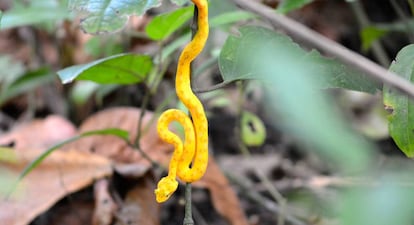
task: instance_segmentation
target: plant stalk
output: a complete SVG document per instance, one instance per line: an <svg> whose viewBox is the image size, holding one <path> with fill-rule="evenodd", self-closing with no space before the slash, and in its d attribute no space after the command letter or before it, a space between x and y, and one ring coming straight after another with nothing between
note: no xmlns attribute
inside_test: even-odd
<svg viewBox="0 0 414 225"><path fill-rule="evenodd" d="M186 183L185 190L185 216L183 221L183 225L194 225L194 221L192 215L192 201L191 194L192 188L191 183Z"/></svg>

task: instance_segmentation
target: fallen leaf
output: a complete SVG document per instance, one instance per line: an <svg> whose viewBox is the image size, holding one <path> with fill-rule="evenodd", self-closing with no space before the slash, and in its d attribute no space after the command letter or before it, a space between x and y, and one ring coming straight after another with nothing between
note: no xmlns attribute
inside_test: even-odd
<svg viewBox="0 0 414 225"><path fill-rule="evenodd" d="M30 223L35 217L44 212L62 198L68 194L79 190L92 184L95 180L112 174L111 162L103 157L88 153L70 150L71 151L61 151L57 150L51 154L22 180L17 188L6 198L4 195L0 202L0 220L2 224L13 225L25 225ZM12 173L17 177L24 167L40 155L42 151L30 149L16 149L15 152L18 159L15 163L1 163L0 167Z"/></svg>
<svg viewBox="0 0 414 225"><path fill-rule="evenodd" d="M1 136L0 139L0 146L11 146L15 149L37 149L48 148L71 137L73 137L76 133L76 129L74 125L70 122L64 118L56 115L52 115L43 119L39 119L17 126L10 132Z"/></svg>
<svg viewBox="0 0 414 225"><path fill-rule="evenodd" d="M117 168L125 174L130 175L137 171L134 177L139 177L146 173L152 166L151 162L140 153L123 140L114 136L101 135L82 138L63 147L69 152L62 152L58 151L52 154L69 154L73 148L91 156L99 155L109 159L115 164ZM198 182L193 185L211 190L210 191L213 203L217 211L233 225L241 225L248 224L237 197L226 178L212 157L210 157L209 165L205 176ZM111 128L116 128L125 130L129 132L129 140L132 144L136 141L138 129L138 125L142 111L136 108L128 107L119 107L105 110L97 113L89 117L79 128L79 133L95 130ZM140 149L147 154L149 158L167 167L173 150L172 145L167 144L160 140L156 131L154 116L151 112L146 112L142 119L140 142L139 140ZM70 189L65 185L71 186L76 186L77 190L91 184L91 180L79 186L79 181L74 179L63 182L65 186L54 185L61 190L56 196L53 200L46 201L43 198L41 211L32 212L31 219L40 212L44 211L60 198L71 191L75 191L75 187ZM54 179L52 176L37 178L38 182L43 182L46 186L49 181L59 184L59 181L67 179L63 174L57 174ZM146 198L145 204L158 206L154 199L153 188L141 190ZM121 210L119 215L131 215L143 206L140 204L130 206ZM25 131L18 136L13 136L12 140L17 140L19 148L29 146L28 142L21 141L20 137L34 133ZM32 173L36 171L39 175L46 176L50 171L42 171L35 169ZM39 137L36 144L46 146L48 143L44 141L38 141L44 139ZM110 174L109 162L106 162L108 171L97 178ZM68 176L77 176L77 171L67 171ZM83 171L89 171L89 169L78 167L81 176ZM58 168L64 168L64 164L60 164ZM45 127L49 126L36 124L36 126ZM28 179L35 176L29 173ZM92 166L85 162L85 166ZM50 161L54 158L46 158ZM155 184L154 178L151 184ZM29 187L37 187L30 184ZM139 220L135 216L134 221ZM68 156L62 156L63 159ZM58 169L52 171L60 171ZM69 190L64 192L62 190Z"/></svg>
<svg viewBox="0 0 414 225"><path fill-rule="evenodd" d="M65 149L78 149L83 151L92 152L106 157L112 160L117 164L131 164L140 165L142 172L151 167L151 162L144 158L141 153L129 145L123 140L114 136L90 136L76 141L64 146ZM138 108L126 107L117 107L101 111L91 116L80 125L79 129L79 133L88 132L88 131L112 128L122 129L129 132L129 142L135 143L137 136L139 122L142 111ZM142 119L141 131L139 144L142 151L146 153L149 157L155 161L165 161L169 156L172 150L170 145L162 142L159 138L156 130L154 116L151 112L147 111Z"/></svg>

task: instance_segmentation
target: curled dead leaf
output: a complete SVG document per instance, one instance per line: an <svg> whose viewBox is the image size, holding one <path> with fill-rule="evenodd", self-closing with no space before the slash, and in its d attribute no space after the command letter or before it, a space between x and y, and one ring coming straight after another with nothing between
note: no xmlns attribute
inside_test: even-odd
<svg viewBox="0 0 414 225"><path fill-rule="evenodd" d="M39 119L31 121L31 122L19 125L10 132L1 136L0 139L0 146L9 146L19 150L22 149L37 149L48 148L58 143L63 141L76 135L76 129L74 125L70 122L64 118L56 115L52 115L43 119Z"/></svg>
<svg viewBox="0 0 414 225"><path fill-rule="evenodd" d="M111 162L105 158L100 156L78 151L61 151L57 150L51 154L35 169L26 176L20 183L17 189L6 199L4 195L0 202L0 220L2 224L15 225L25 225L30 223L35 217L44 212L66 195L91 185L95 180L112 174ZM16 163L1 163L0 169L9 171L17 177L21 170L41 154L42 151L30 149L26 151L15 151L18 159Z"/></svg>

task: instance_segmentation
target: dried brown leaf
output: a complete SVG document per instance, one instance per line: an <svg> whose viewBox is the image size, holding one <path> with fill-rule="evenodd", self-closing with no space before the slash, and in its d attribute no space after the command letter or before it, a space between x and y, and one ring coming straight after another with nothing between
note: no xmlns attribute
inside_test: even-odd
<svg viewBox="0 0 414 225"><path fill-rule="evenodd" d="M147 159L143 158L141 154L135 149L130 146L123 140L114 136L90 136L69 144L64 147L66 149L78 149L83 151L92 152L106 157L121 165L129 164L129 168L140 168L140 174L143 174L146 170L150 168L151 164ZM137 137L139 119L142 112L140 109L129 107L117 107L104 110L91 116L80 125L79 132L81 133L93 130L116 128L125 130L129 132L129 142L134 143ZM147 154L155 161L167 161L172 150L171 145L164 143L160 140L156 131L154 116L151 112L147 111L142 119L140 145L141 150ZM125 166L126 171L128 166Z"/></svg>
<svg viewBox="0 0 414 225"><path fill-rule="evenodd" d="M100 156L78 151L61 151L57 150L50 155L35 169L28 174L20 183L18 187L9 198L2 198L0 202L0 220L2 224L15 225L26 225L37 216L47 210L59 200L68 194L79 190L92 184L95 180L112 174L112 170L110 161ZM29 163L40 155L41 151L30 149L15 150L18 160L16 163L6 163L0 164L1 168L13 173L17 176L23 169Z"/></svg>
<svg viewBox="0 0 414 225"><path fill-rule="evenodd" d="M34 120L28 123L22 124L16 127L10 132L1 136L0 139L0 146L12 146L16 149L37 149L48 148L56 144L74 136L76 133L76 129L74 125L70 122L64 118L56 115L51 115L44 119L40 119Z"/></svg>

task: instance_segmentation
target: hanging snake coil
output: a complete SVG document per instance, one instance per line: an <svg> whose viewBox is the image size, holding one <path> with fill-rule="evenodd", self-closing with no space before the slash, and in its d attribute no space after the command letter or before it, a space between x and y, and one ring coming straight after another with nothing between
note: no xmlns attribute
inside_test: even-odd
<svg viewBox="0 0 414 225"><path fill-rule="evenodd" d="M190 74L190 64L200 53L203 49L207 40L209 31L208 18L208 5L207 0L192 0L198 10L197 25L197 31L190 43L186 45L179 58L176 75L176 92L178 97L187 108L191 114L192 120L183 112L177 109L169 109L162 113L158 120L157 129L160 138L164 141L174 146L174 151L170 162L168 175L162 178L158 183L155 193L157 202L165 202L176 191L178 184L176 177L185 182L191 183L200 179L204 174L206 170L208 162L208 123L203 106L200 101L191 89ZM184 129L184 142L174 133L168 129L169 124L174 121L180 122Z"/></svg>

